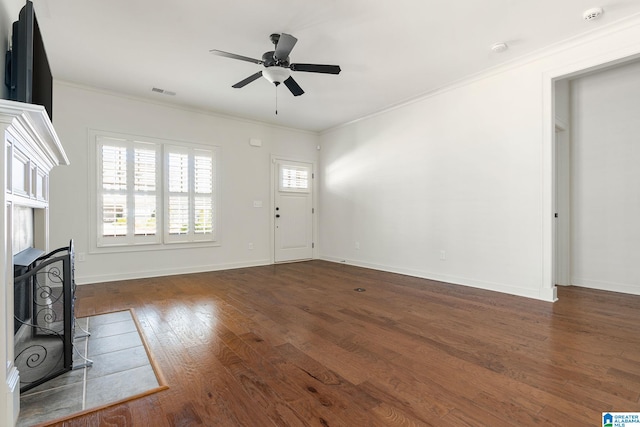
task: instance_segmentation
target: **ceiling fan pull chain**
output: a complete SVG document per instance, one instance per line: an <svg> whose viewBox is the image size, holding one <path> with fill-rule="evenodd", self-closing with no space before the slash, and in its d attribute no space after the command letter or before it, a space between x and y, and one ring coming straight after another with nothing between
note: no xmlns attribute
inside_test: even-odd
<svg viewBox="0 0 640 427"><path fill-rule="evenodd" d="M277 85L273 85L275 86L275 113L277 116L278 112L278 87Z"/></svg>

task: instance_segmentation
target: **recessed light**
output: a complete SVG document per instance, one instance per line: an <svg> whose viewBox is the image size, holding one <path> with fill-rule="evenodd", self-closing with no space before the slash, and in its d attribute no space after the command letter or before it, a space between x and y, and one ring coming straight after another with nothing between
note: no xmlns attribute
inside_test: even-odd
<svg viewBox="0 0 640 427"><path fill-rule="evenodd" d="M502 42L497 42L499 43L496 43L491 46L491 50L496 53L500 53L505 51L508 49L508 45L506 43Z"/></svg>
<svg viewBox="0 0 640 427"><path fill-rule="evenodd" d="M587 10L583 13L583 19L586 21L591 21L599 18L603 13L603 9L599 7L595 7Z"/></svg>

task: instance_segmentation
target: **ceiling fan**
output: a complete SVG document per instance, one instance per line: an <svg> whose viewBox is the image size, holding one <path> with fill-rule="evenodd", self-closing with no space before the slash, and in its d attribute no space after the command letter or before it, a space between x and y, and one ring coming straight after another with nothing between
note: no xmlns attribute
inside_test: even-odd
<svg viewBox="0 0 640 427"><path fill-rule="evenodd" d="M233 85L232 88L241 88L261 77L265 77L270 82L277 86L284 83L294 96L302 95L304 92L290 74L290 71L311 72L316 73L335 74L339 74L341 70L339 66L335 65L305 64L289 62L289 55L296 43L298 39L289 34L283 33L279 34L275 33L270 35L270 39L275 47L275 51L269 51L264 53L261 60L235 54L214 49L209 52L217 55L234 59L250 62L265 66L264 70L258 72Z"/></svg>

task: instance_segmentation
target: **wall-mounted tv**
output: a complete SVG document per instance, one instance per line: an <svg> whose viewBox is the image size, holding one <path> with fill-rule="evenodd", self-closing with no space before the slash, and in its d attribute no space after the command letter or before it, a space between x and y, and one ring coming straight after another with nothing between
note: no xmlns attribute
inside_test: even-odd
<svg viewBox="0 0 640 427"><path fill-rule="evenodd" d="M18 21L14 22L12 36L12 47L6 56L5 83L9 89L9 99L17 101L36 104L44 106L50 118L53 119L52 110L52 76L37 20L34 11L32 2L27 0L25 6L21 9Z"/></svg>

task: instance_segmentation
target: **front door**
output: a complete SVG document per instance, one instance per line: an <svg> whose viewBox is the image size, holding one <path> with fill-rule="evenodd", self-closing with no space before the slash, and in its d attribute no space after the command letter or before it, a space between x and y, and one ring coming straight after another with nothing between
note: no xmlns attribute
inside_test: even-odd
<svg viewBox="0 0 640 427"><path fill-rule="evenodd" d="M312 164L281 159L275 159L274 206L274 262L284 262L311 259L313 254L313 210L312 187L313 172Z"/></svg>

